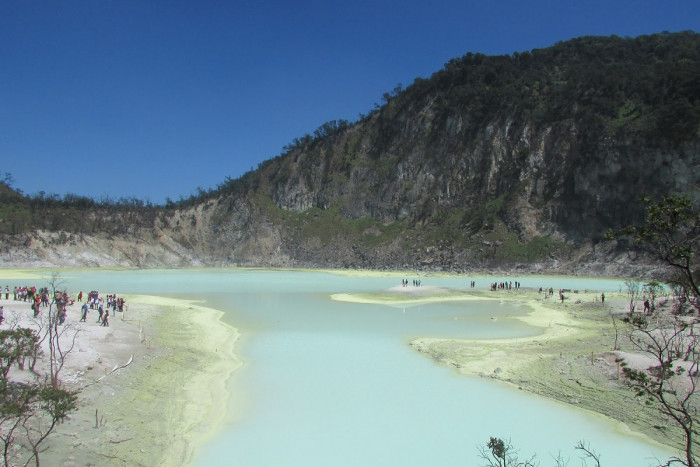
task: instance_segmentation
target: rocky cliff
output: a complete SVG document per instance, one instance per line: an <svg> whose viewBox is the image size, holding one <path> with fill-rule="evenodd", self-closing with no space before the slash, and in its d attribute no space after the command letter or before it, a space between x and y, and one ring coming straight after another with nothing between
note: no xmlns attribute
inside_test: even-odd
<svg viewBox="0 0 700 467"><path fill-rule="evenodd" d="M635 38L582 38L526 53L495 57L472 54L450 61L442 71L384 96L384 103L357 122L329 122L290 144L283 153L240 178L180 203L151 208L146 216L115 212L109 228L53 228L31 222L3 237L0 255L5 265L48 265L161 266L218 265L392 268L459 270L518 268L527 270L614 274L629 266L629 253L601 241L606 230L644 221L639 196L659 197L669 193L684 193L699 202L700 154L700 36L691 32ZM125 230L114 229L120 222L131 226Z"/></svg>

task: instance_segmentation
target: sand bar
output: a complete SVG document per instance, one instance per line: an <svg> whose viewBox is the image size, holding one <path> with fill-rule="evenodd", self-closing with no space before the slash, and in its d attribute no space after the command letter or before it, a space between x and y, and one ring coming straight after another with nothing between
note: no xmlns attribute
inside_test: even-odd
<svg viewBox="0 0 700 467"><path fill-rule="evenodd" d="M464 360L459 366L462 373L482 376L490 373L495 369L512 369L537 356L515 350L533 346L541 346L544 341L571 338L582 331L577 328L575 320L562 308L548 306L555 300L551 297L545 300L541 294L530 292L511 293L503 291L490 291L467 289L457 289L429 286L397 286L380 292L335 294L330 297L335 300L356 303L369 303L393 306L451 301L475 301L479 300L510 301L519 301L530 310L525 316L512 317L535 327L542 328L542 333L535 336L503 339L441 339L427 337L414 340L411 344L416 350L427 353L429 349L441 346L443 356L447 353L444 348L448 346L460 348L460 353ZM448 360L441 363L452 365L457 363Z"/></svg>
<svg viewBox="0 0 700 467"><path fill-rule="evenodd" d="M348 293L332 294L330 299L354 303L396 305L415 304L435 302L456 301L487 300L503 300L503 297L497 297L484 291L474 291L432 286L398 286L379 292L357 293Z"/></svg>

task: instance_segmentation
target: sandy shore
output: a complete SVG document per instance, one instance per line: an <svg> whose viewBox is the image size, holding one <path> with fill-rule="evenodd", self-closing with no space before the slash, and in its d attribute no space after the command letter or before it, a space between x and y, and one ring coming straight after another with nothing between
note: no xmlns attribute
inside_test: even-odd
<svg viewBox="0 0 700 467"><path fill-rule="evenodd" d="M157 297L126 295L127 311L111 316L109 328L97 324L97 311L91 310L86 323L79 322L81 304L77 303L68 308L69 335L77 331L77 346L68 357L60 378L68 388L79 390L79 408L49 439L41 459L44 465L69 466L127 465L157 466L186 465L191 458L194 449L217 431L227 410L221 404L229 398L225 385L228 377L240 364L232 351L239 334L235 329L221 322L221 312L201 306L194 302ZM0 300L5 309L5 328L11 324L32 327L29 303L14 301L11 294L9 300ZM18 375L13 368L10 377Z"/></svg>

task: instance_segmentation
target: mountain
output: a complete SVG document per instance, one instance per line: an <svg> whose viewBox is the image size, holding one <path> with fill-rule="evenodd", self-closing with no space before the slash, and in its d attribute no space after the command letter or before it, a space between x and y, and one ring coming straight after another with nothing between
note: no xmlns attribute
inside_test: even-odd
<svg viewBox="0 0 700 467"><path fill-rule="evenodd" d="M109 205L78 197L19 197L0 191L0 256L6 265L70 266L75 265L135 266L238 265L252 266L469 270L515 269L547 271L613 273L630 264L628 253L602 239L606 230L644 221L640 196L655 199L669 193L684 193L700 203L700 35L692 32L631 37L581 37L546 48L504 56L467 55L451 61L431 76L384 95L383 104L356 122L332 121L293 141L281 154L238 179L227 179L214 189L166 206L147 206L135 199Z"/></svg>

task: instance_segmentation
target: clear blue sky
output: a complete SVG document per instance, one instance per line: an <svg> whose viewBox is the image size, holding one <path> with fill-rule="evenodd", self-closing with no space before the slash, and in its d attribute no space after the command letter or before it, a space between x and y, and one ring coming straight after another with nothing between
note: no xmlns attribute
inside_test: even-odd
<svg viewBox="0 0 700 467"><path fill-rule="evenodd" d="M135 197L157 203L188 196L201 187L207 189L238 176L281 152L284 145L332 119L356 120L398 84L410 85L416 77L427 78L451 59L468 53L507 54L550 46L559 41L585 35L635 36L664 31L700 30L700 4L698 0L632 1L445 0L277 1L264 0L222 1L75 0L59 1L8 0L0 3L0 177L11 172L15 187L26 193L72 193L97 198Z"/></svg>

